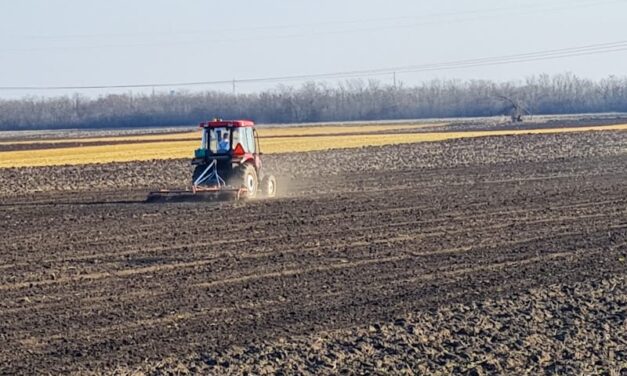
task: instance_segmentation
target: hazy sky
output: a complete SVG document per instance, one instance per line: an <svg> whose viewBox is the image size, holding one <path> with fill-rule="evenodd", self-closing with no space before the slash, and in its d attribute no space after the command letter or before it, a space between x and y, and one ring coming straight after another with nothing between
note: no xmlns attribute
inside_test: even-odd
<svg viewBox="0 0 627 376"><path fill-rule="evenodd" d="M503 0L443 0L433 1L389 0L250 1L150 0L27 0L7 1L0 3L0 86L79 86L209 81L325 73L417 65L516 54L627 40L627 0L539 0L525 1ZM505 65L397 74L397 79L408 85L435 78L518 80L537 73L558 73L567 71L590 78L627 74L627 51ZM67 92L22 91L14 92L0 91L0 97L19 97L30 94L59 95ZM237 83L236 90L244 92L277 86L276 82L261 84ZM217 89L231 91L231 85L192 87L186 90ZM96 95L114 90L82 90L85 95ZM392 83L392 74L375 77L386 83ZM299 81L289 81L286 85L299 85Z"/></svg>

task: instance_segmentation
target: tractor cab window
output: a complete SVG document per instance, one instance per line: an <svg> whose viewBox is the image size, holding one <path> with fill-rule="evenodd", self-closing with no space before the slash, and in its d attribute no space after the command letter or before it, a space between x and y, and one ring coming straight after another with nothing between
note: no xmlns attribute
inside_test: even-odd
<svg viewBox="0 0 627 376"><path fill-rule="evenodd" d="M234 135L233 141L234 149L240 144L245 152L250 153L254 153L255 149L254 137L252 128L243 127L235 130Z"/></svg>
<svg viewBox="0 0 627 376"><path fill-rule="evenodd" d="M234 128L225 128L206 128L203 138L201 148L204 148L208 149L210 154L223 154L228 153L232 150L236 150L238 143L246 153L254 153L256 149L254 134L253 129L248 127Z"/></svg>
<svg viewBox="0 0 627 376"><path fill-rule="evenodd" d="M237 145L241 143L240 130L239 128L234 128L232 134L233 132L233 149L234 151L237 146Z"/></svg>
<svg viewBox="0 0 627 376"><path fill-rule="evenodd" d="M243 151L247 153L254 153L255 149L254 137L252 128L244 127L240 127L242 128L237 128L233 130L233 150L236 150L238 144L242 146Z"/></svg>
<svg viewBox="0 0 627 376"><path fill-rule="evenodd" d="M228 128L208 128L208 148L210 153L215 154L223 154L228 153L231 149L231 130Z"/></svg>
<svg viewBox="0 0 627 376"><path fill-rule="evenodd" d="M246 146L245 148L248 152L253 153L256 151L256 147L254 133L252 128L245 128L246 133L245 134Z"/></svg>

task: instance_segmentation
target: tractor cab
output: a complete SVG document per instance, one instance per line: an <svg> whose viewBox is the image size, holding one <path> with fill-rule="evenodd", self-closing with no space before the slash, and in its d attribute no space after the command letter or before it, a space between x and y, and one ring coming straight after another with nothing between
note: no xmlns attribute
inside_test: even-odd
<svg viewBox="0 0 627 376"><path fill-rule="evenodd" d="M194 187L223 187L227 186L234 187L244 186L249 197L254 197L259 189L267 196L274 196L276 189L276 183L273 176L266 177L262 175L260 152L258 137L252 121L248 120L216 120L200 123L202 134L200 147L195 152L192 164L196 166L192 178Z"/></svg>
<svg viewBox="0 0 627 376"><path fill-rule="evenodd" d="M223 159L234 159L237 163L241 160L256 159L255 164L259 161L258 155L260 155L257 134L252 121L243 120L231 121L216 120L208 122L204 122L199 125L202 130L202 135L200 147L196 149L193 164L203 163L208 159L216 158Z"/></svg>

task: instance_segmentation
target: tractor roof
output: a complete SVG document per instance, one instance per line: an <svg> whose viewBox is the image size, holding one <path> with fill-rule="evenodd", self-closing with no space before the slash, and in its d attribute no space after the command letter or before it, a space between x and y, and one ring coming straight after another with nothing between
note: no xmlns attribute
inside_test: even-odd
<svg viewBox="0 0 627 376"><path fill-rule="evenodd" d="M219 119L221 120L216 120L204 122L201 122L199 126L202 128L225 127L254 127L254 122L250 120L223 120Z"/></svg>

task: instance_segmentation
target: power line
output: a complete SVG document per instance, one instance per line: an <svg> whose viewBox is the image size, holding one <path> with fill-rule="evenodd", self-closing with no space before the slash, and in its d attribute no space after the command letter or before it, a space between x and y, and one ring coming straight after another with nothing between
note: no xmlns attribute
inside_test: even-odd
<svg viewBox="0 0 627 376"><path fill-rule="evenodd" d="M82 35L70 35L54 37L29 37L33 39L50 39L108 37L123 37L160 34L173 35L211 33L263 30L305 28L315 28L319 26L370 24L375 26L351 27L338 30L316 30L305 33L296 33L273 35L256 35L252 37L230 37L219 39L149 42L144 43L96 44L77 46L52 46L21 48L11 48L0 50L5 53L49 51L84 50L111 48L129 48L195 45L211 43L232 43L254 41L291 39L316 36L344 35L352 33L367 32L373 32L387 30L413 28L421 26L442 24L442 19L454 18L456 23L475 20L510 13L514 13L518 16L540 12L544 14L551 12L619 3L626 3L625 0L583 0L579 2L571 1L565 3L551 4L529 4L524 7L513 8L509 7L453 12L434 13L430 15L419 17L406 16L400 17L377 18L365 20L334 21L305 24L248 27L244 26L238 29L202 30L185 32L120 34ZM382 23L402 20L413 21L422 20L418 22L406 23L395 23L383 26Z"/></svg>
<svg viewBox="0 0 627 376"><path fill-rule="evenodd" d="M0 90L7 91L34 90L70 90L142 88L203 86L222 85L229 84L233 85L240 84L297 81L321 79L368 77L393 74L458 69L485 66L521 63L545 60L549 60L609 53L627 51L627 41L612 42L586 45L581 46L507 55L460 60L427 64L360 70L324 73L266 77L224 80L166 83L129 84L77 86L66 85L62 86L1 86Z"/></svg>
<svg viewBox="0 0 627 376"><path fill-rule="evenodd" d="M245 79L237 80L237 82L246 83L255 83L289 81L298 80L314 79L337 78L348 78L387 75L395 73L409 73L425 71L444 70L490 65L496 65L554 59L575 56L580 56L620 51L627 50L627 40L622 42L608 43L553 50L540 51L530 53L454 61L439 63L376 69L348 71L332 73L288 76Z"/></svg>

